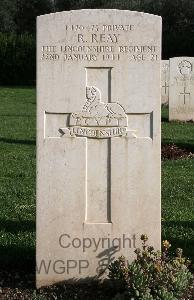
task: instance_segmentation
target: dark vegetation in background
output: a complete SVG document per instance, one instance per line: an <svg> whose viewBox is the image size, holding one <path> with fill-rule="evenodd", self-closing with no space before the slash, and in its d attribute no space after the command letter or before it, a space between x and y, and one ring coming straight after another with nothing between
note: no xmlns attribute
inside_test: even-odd
<svg viewBox="0 0 194 300"><path fill-rule="evenodd" d="M4 33L0 33L0 85L35 85L36 63L36 44L34 35L25 33L25 34Z"/></svg>
<svg viewBox="0 0 194 300"><path fill-rule="evenodd" d="M34 84L36 75L35 70L35 46L36 16L39 15L59 11L66 10L90 8L90 9L101 8L135 10L163 16L163 51L162 55L163 59L176 56L194 56L194 0L33 0L29 1L23 0L0 0L0 62L1 66L0 77L0 85L23 84Z"/></svg>

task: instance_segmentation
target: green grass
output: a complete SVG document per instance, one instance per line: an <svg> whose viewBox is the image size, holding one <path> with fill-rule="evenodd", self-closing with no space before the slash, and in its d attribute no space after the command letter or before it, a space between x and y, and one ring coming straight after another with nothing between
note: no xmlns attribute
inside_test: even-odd
<svg viewBox="0 0 194 300"><path fill-rule="evenodd" d="M194 123L190 122L180 122L174 121L176 122L168 122L168 108L166 107L162 107L162 143L165 144L175 143L177 145L181 148L185 148L194 151Z"/></svg>
<svg viewBox="0 0 194 300"><path fill-rule="evenodd" d="M35 89L25 88L0 88L0 179L0 264L2 268L7 266L15 268L20 268L30 267L34 261L35 229L35 112L36 108L35 97Z"/></svg>
<svg viewBox="0 0 194 300"><path fill-rule="evenodd" d="M162 162L162 237L171 241L174 249L177 247L182 247L186 255L194 259L194 159L183 159L179 160L173 161L168 160ZM162 107L162 144L173 143L184 149L185 148L194 152L194 123L182 122L168 122L168 107Z"/></svg>
<svg viewBox="0 0 194 300"><path fill-rule="evenodd" d="M2 88L0 90L0 154L1 158L0 163L0 262L1 268L18 268L22 269L27 268L32 271L34 267L35 253L35 143L35 134L36 136L35 121L36 106L35 97L35 89L31 88ZM174 246L183 247L187 255L194 259L194 159L189 160L169 161L162 162L162 237L171 241ZM190 149L194 149L194 124L190 123L168 122L167 109L163 107L162 112L162 143L175 143L182 147L186 147Z"/></svg>

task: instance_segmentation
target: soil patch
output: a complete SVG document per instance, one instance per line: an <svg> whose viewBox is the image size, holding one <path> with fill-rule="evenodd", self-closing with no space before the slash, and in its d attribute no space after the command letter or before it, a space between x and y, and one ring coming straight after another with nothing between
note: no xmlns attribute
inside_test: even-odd
<svg viewBox="0 0 194 300"><path fill-rule="evenodd" d="M173 160L194 158L194 148L192 153L190 150L181 148L174 144L164 144L166 145L162 145L161 152L162 160Z"/></svg>

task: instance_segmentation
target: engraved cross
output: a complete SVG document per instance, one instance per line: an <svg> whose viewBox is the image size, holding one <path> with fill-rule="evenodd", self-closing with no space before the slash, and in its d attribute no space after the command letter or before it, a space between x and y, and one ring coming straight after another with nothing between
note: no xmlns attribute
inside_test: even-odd
<svg viewBox="0 0 194 300"><path fill-rule="evenodd" d="M184 87L184 91L181 93L179 94L182 95L183 95L184 102L184 106L186 103L186 98L189 98L190 97L190 93L188 92L186 92L186 87Z"/></svg>
<svg viewBox="0 0 194 300"><path fill-rule="evenodd" d="M80 138L85 145L85 157L86 161L85 180L85 192L86 198L85 203L85 218L84 222L87 224L111 224L111 213L112 183L111 168L113 161L114 154L113 145L116 140L119 136L128 139L140 138L152 140L153 134L153 116L152 112L143 113L134 113L126 112L124 107L119 102L112 102L111 91L111 68L106 67L92 68L86 68L86 99L84 106L77 112L73 112L70 114L62 114L46 113L46 130L45 134L47 138L56 137L56 129L60 132L62 138ZM66 127L63 127L64 122Z"/></svg>
<svg viewBox="0 0 194 300"><path fill-rule="evenodd" d="M169 86L168 87L166 80L165 83L162 87L164 88L165 92L165 94L167 94L167 90Z"/></svg>

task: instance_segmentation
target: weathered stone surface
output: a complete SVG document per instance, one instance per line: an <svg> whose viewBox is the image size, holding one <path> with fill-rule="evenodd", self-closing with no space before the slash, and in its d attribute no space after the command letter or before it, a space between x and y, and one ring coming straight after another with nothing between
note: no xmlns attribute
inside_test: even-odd
<svg viewBox="0 0 194 300"><path fill-rule="evenodd" d="M169 120L191 121L190 120L194 121L194 68L193 70L194 64L194 57L176 57L170 59L170 75L169 98Z"/></svg>
<svg viewBox="0 0 194 300"><path fill-rule="evenodd" d="M132 259L141 234L145 233L150 237L150 241L156 248L160 248L160 87L161 23L161 17L137 12L112 10L82 10L57 13L38 17L37 26L37 69L38 81L37 92L38 104L37 127L38 131L37 172L37 287L69 279L74 280L94 278L104 272L113 258L123 254Z"/></svg>
<svg viewBox="0 0 194 300"><path fill-rule="evenodd" d="M161 100L162 104L168 104L169 98L169 75L170 77L169 70L169 60L162 60L161 71Z"/></svg>

